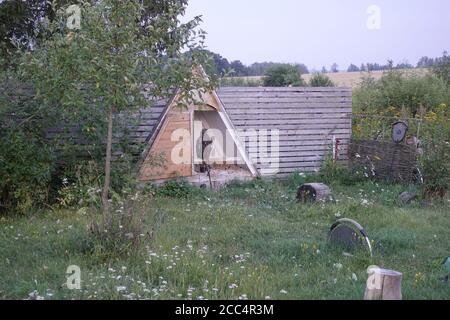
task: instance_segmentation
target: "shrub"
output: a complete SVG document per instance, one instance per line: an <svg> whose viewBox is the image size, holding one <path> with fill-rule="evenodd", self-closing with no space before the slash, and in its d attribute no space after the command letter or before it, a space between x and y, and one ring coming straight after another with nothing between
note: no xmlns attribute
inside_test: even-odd
<svg viewBox="0 0 450 320"><path fill-rule="evenodd" d="M428 113L425 117L425 122L423 126L423 131L422 146L424 150L424 154L420 159L424 181L424 196L438 196L443 197L446 192L450 190L450 110L447 105L442 104L434 111Z"/></svg>
<svg viewBox="0 0 450 320"><path fill-rule="evenodd" d="M334 160L332 154L330 153L325 156L324 162L320 172L320 177L323 181L323 182L331 184L336 183L348 183L352 178L350 175L349 170L340 163Z"/></svg>
<svg viewBox="0 0 450 320"><path fill-rule="evenodd" d="M74 169L65 169L65 176L62 181L62 186L58 189L57 202L61 207L68 208L77 206L90 207L95 207L99 208L101 204L102 172L100 172L97 164L93 161L86 161L88 162L74 165Z"/></svg>
<svg viewBox="0 0 450 320"><path fill-rule="evenodd" d="M450 56L446 53L448 52L444 52L442 57L438 59L438 60L437 64L433 67L433 73L444 81L449 85L450 85Z"/></svg>
<svg viewBox="0 0 450 320"><path fill-rule="evenodd" d="M294 173L290 175L287 181L287 184L294 189L295 189L302 185L306 183L310 183L317 182L317 174L311 173L298 172L294 172Z"/></svg>
<svg viewBox="0 0 450 320"><path fill-rule="evenodd" d="M450 97L450 89L443 80L431 74L423 75L412 73L407 74L400 70L390 70L384 74L380 80L376 81L370 77L363 79L360 87L354 90L353 106L355 112L374 113L391 108L398 112L404 107L414 118L422 108L429 111L443 103L448 104Z"/></svg>
<svg viewBox="0 0 450 320"><path fill-rule="evenodd" d="M264 86L269 87L282 87L295 86L293 87L305 86L305 82L302 78L300 73L297 67L293 65L286 64L282 64L269 68L265 74L264 81Z"/></svg>
<svg viewBox="0 0 450 320"><path fill-rule="evenodd" d="M162 186L156 190L156 195L165 197L180 198L186 198L191 194L194 192L195 188L186 181L184 180L170 180Z"/></svg>
<svg viewBox="0 0 450 320"><path fill-rule="evenodd" d="M220 80L220 85L223 87L258 87L263 85L263 81L262 78L256 77L225 77Z"/></svg>
<svg viewBox="0 0 450 320"><path fill-rule="evenodd" d="M309 82L309 86L312 87L334 87L335 85L328 76L322 73L314 73L311 78Z"/></svg>
<svg viewBox="0 0 450 320"><path fill-rule="evenodd" d="M90 227L90 231L93 236L92 248L93 254L105 260L109 260L113 257L134 254L141 246L145 240L149 241L153 240L157 231L164 222L165 212L156 210L149 213L148 209L151 199L141 195L139 192L133 195L124 195L113 201L111 215L107 221L103 220L100 222L94 221Z"/></svg>
<svg viewBox="0 0 450 320"><path fill-rule="evenodd" d="M3 128L0 137L0 213L16 213L23 214L28 212L34 207L45 204L49 193L49 186L54 159L49 148L35 137L26 133L19 128Z"/></svg>
<svg viewBox="0 0 450 320"><path fill-rule="evenodd" d="M450 190L450 170L449 166L450 162L450 147L447 141L447 145L434 145L434 148L426 154L422 160L422 173L424 180L424 195L427 197L432 197L436 196L440 197L444 197L447 191Z"/></svg>

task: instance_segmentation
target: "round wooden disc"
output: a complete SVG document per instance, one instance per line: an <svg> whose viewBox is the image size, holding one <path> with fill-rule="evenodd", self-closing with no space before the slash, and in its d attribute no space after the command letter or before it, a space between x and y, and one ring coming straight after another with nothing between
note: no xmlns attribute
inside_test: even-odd
<svg viewBox="0 0 450 320"><path fill-rule="evenodd" d="M394 123L392 127L392 138L395 143L401 143L406 137L406 135L408 131L408 126L405 122L401 121Z"/></svg>

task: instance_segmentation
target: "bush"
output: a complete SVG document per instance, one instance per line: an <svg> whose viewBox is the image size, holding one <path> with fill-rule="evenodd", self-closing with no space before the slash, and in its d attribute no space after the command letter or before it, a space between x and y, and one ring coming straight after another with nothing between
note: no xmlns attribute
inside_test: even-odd
<svg viewBox="0 0 450 320"><path fill-rule="evenodd" d="M318 177L317 174L313 173L295 172L294 173L290 175L287 181L287 185L289 185L294 190L302 185L306 183L312 183L317 182Z"/></svg>
<svg viewBox="0 0 450 320"><path fill-rule="evenodd" d="M263 85L263 81L262 78L256 77L225 77L220 80L220 85L223 87L258 87Z"/></svg>
<svg viewBox="0 0 450 320"><path fill-rule="evenodd" d="M279 65L269 68L265 74L264 81L264 86L269 87L282 87L295 86L293 87L305 86L305 82L302 78L300 72L296 66L287 64L282 64L284 65Z"/></svg>
<svg viewBox="0 0 450 320"><path fill-rule="evenodd" d="M102 175L96 163L92 161L87 162L74 165L73 169L71 168L65 170L65 176L62 181L62 186L58 189L57 202L61 207L68 208L77 206L90 207L95 207L99 208L101 204Z"/></svg>
<svg viewBox="0 0 450 320"><path fill-rule="evenodd" d="M384 74L382 78L377 82L370 77L364 79L359 88L354 90L353 106L355 112L372 113L376 113L391 108L399 112L404 107L414 118L423 109L427 111L431 111L442 103L449 104L450 100L450 90L445 81L432 74L422 75L413 73L407 74L399 70L390 70Z"/></svg>
<svg viewBox="0 0 450 320"><path fill-rule="evenodd" d="M0 137L0 213L17 213L22 214L26 213L36 206L40 206L46 203L49 193L49 186L54 160L51 152L48 147L36 138L31 135L27 134L18 128L3 128Z"/></svg>
<svg viewBox="0 0 450 320"><path fill-rule="evenodd" d="M186 198L194 192L196 188L189 184L187 181L183 180L171 180L166 183L162 186L156 190L156 195L165 197L180 198Z"/></svg>
<svg viewBox="0 0 450 320"><path fill-rule="evenodd" d="M448 52L444 52L442 57L438 59L438 60L437 64L433 67L433 73L444 81L449 85L450 85L450 56L446 53Z"/></svg>
<svg viewBox="0 0 450 320"><path fill-rule="evenodd" d="M354 177L350 174L349 170L340 163L334 160L332 154L330 153L325 157L323 165L320 172L320 177L323 182L330 184L336 183L343 184L350 184Z"/></svg>
<svg viewBox="0 0 450 320"><path fill-rule="evenodd" d="M334 87L335 85L328 76L322 73L314 73L311 78L309 82L309 86L312 87Z"/></svg>
<svg viewBox="0 0 450 320"><path fill-rule="evenodd" d="M443 145L434 145L434 148L426 154L422 160L422 173L424 181L424 197L444 197L446 193L450 190L450 170L449 166L450 162L450 145L447 143Z"/></svg>
<svg viewBox="0 0 450 320"><path fill-rule="evenodd" d="M112 203L112 208L110 220L94 221L90 227L90 231L93 236L92 250L94 255L99 257L106 261L112 258L136 253L144 242L153 240L157 231L164 222L165 212L157 210L149 212L148 208L150 204L151 199L140 194L128 195L124 194Z"/></svg>
<svg viewBox="0 0 450 320"><path fill-rule="evenodd" d="M424 180L424 195L428 197L436 196L443 197L446 192L450 190L450 110L447 105L443 104L433 112L429 112L425 117L425 121L423 127L422 148L424 149L424 154L420 160L422 169L422 173Z"/></svg>

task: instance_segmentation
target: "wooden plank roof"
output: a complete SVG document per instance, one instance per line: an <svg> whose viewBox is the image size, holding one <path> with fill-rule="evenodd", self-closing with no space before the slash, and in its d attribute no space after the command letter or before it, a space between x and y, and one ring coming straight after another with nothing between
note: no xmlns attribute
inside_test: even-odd
<svg viewBox="0 0 450 320"><path fill-rule="evenodd" d="M262 175L271 168L278 166L277 176L288 175L296 171L316 171L321 168L325 155L329 153L334 138L339 139L341 149L340 154L340 160L347 160L347 153L351 135L352 117L352 88L308 88L304 87L286 88L277 88L255 87L246 88L238 87L226 87L218 90L217 93L240 137L246 146L246 151ZM268 130L268 154L261 156L259 147L249 146L249 141L258 134L258 130ZM271 140L275 132L272 130L279 130L279 157L273 152Z"/></svg>

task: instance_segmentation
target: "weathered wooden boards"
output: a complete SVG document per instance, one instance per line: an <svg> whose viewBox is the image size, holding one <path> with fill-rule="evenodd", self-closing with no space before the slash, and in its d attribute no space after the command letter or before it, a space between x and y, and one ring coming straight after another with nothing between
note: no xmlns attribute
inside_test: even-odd
<svg viewBox="0 0 450 320"><path fill-rule="evenodd" d="M369 269L369 277L368 279L364 297L365 300L402 300L402 289L401 291L402 277L403 277L402 273L395 271L374 267Z"/></svg>
<svg viewBox="0 0 450 320"><path fill-rule="evenodd" d="M327 185L320 183L308 183L310 184L305 184L299 187L297 194L297 199L302 202L314 202L327 201L331 194L331 190Z"/></svg>
<svg viewBox="0 0 450 320"><path fill-rule="evenodd" d="M149 105L145 108L143 108L131 116L127 115L116 115L115 117L114 144L119 144L122 137L125 135L131 149L136 147L137 152L136 157L142 150L141 146L143 145L152 134L160 122L163 113L166 108L167 101L153 101L149 100ZM68 127L63 124L59 126L46 129L44 134L46 139L59 141L64 145L67 141L71 141L80 146L87 146L93 142L88 139L86 139L81 130L82 126L81 124L75 127Z"/></svg>
<svg viewBox="0 0 450 320"><path fill-rule="evenodd" d="M223 88L217 92L232 124L237 130L237 134L245 148L246 154L253 162L261 175L267 175L283 177L295 172L312 172L320 170L326 155L332 153L333 145L338 144L337 162L347 162L352 122L352 93L350 88ZM135 121L125 126L127 133L127 142L139 151L147 143L147 151L156 134L161 128L163 118L166 113L168 100L154 103L149 102L148 108L144 108L133 117ZM184 168L169 168L169 171L184 175ZM59 133L59 128L47 132L50 139ZM173 145L165 143L163 152L167 154ZM174 125L181 125L176 129L185 128L185 123L175 122ZM119 134L114 138L118 142L123 134ZM155 173L147 172L146 177ZM166 136L163 140L168 141Z"/></svg>
<svg viewBox="0 0 450 320"><path fill-rule="evenodd" d="M332 151L333 138L339 141L339 161L348 161L348 147L351 136L352 114L352 92L350 88L220 88L218 94L227 112L245 145L251 159L255 161L260 172L265 168L279 166L276 176L282 177L297 171L304 172L320 171L325 156ZM261 152L261 144L267 145L267 152ZM256 138L260 140L257 145L249 143ZM267 136L261 138L261 132ZM280 143L278 147L274 147L276 143Z"/></svg>
<svg viewBox="0 0 450 320"><path fill-rule="evenodd" d="M191 133L190 116L189 111L183 112L176 110L171 110L167 116L166 120L154 142L146 159L140 169L139 181L145 181L163 179L192 176L192 147L190 135L185 136L181 136L176 141L174 134L177 130L183 130L187 133ZM181 154L188 150L189 154Z"/></svg>

